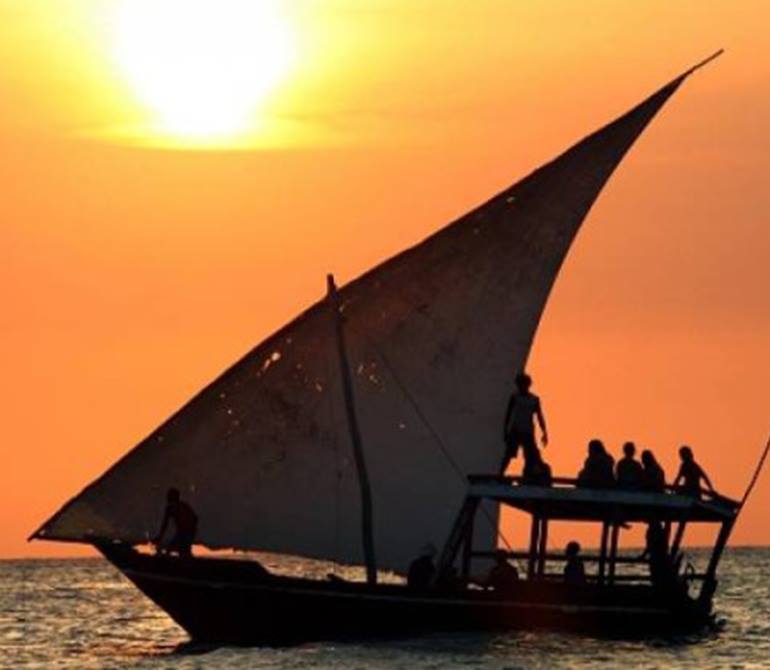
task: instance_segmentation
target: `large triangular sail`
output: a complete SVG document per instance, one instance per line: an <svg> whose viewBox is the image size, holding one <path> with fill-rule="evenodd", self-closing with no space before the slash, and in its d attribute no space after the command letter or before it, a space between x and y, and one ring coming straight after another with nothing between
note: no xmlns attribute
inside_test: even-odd
<svg viewBox="0 0 770 670"><path fill-rule="evenodd" d="M465 474L496 471L502 455L501 423L513 372L523 367L548 296L564 258L585 216L624 154L688 74L690 70L611 123L468 214L341 288L339 294L359 419L372 490L376 550L379 567L403 570L421 544L444 541L465 492ZM323 299L248 353L44 524L34 537L84 542L96 537L140 543L155 535L167 487L178 486L200 516L198 541L210 547L266 550L361 564L360 501L345 417L330 307ZM491 549L496 533L491 524L485 542Z"/></svg>

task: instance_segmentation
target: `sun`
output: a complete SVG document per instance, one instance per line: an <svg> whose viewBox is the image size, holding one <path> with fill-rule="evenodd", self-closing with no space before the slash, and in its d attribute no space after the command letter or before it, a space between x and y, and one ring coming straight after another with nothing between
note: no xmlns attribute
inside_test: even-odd
<svg viewBox="0 0 770 670"><path fill-rule="evenodd" d="M178 138L209 141L233 137L250 130L259 106L273 89L287 76L294 59L294 47L291 31L275 3L264 0L122 0L116 7L113 22L112 44L118 64L143 104L151 111L155 124L161 132Z"/></svg>

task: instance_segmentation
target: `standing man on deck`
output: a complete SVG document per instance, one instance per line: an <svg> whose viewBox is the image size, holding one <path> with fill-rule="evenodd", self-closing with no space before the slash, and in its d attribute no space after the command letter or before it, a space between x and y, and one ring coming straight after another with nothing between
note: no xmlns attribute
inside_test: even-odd
<svg viewBox="0 0 770 670"><path fill-rule="evenodd" d="M523 449L525 465L539 456L535 435L534 421L536 417L541 433L541 441L544 448L547 444L548 438L546 424L539 397L530 392L532 382L531 377L523 372L516 374L515 383L516 389L512 394L507 407L504 424L504 438L506 449L501 465L501 474L504 474L511 460L518 456L519 446Z"/></svg>

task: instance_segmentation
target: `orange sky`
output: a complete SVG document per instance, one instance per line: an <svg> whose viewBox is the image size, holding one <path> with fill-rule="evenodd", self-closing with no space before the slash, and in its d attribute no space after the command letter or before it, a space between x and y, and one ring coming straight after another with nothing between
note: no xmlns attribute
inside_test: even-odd
<svg viewBox="0 0 770 670"><path fill-rule="evenodd" d="M467 210L634 104L685 68L720 46L728 53L684 85L631 152L593 210L559 278L532 353L531 368L548 415L553 440L545 455L560 474L576 473L589 438L598 435L615 451L626 438L653 449L672 475L679 443L688 442L722 491L740 497L770 427L766 386L770 375L770 271L770 44L766 36L770 7L765 1L612 2L455 0L287 2L282 8L297 44L292 70L256 111L258 132L247 147L200 150L169 147L169 138L145 133L149 115L114 63L106 18L118 0L0 0L0 118L2 217L0 252L3 459L0 477L0 556L72 555L76 546L24 542L28 532L246 350L324 292L326 271L344 282ZM733 536L735 543L770 544L770 474L765 473Z"/></svg>

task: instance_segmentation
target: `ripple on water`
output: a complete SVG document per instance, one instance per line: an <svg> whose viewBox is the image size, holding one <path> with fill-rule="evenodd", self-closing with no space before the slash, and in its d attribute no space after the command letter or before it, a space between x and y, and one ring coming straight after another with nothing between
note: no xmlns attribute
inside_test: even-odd
<svg viewBox="0 0 770 670"><path fill-rule="evenodd" d="M452 668L490 668L502 670L616 668L770 668L770 549L734 549L727 552L721 568L722 580L715 609L726 622L722 631L677 640L606 641L547 632L433 635L405 640L360 644L316 643L285 649L208 648L189 644L184 633L104 561L97 559L58 561L0 561L0 668L170 668L182 670L197 668L248 668L286 670L305 668L421 670ZM302 565L294 558L286 568L297 570Z"/></svg>

